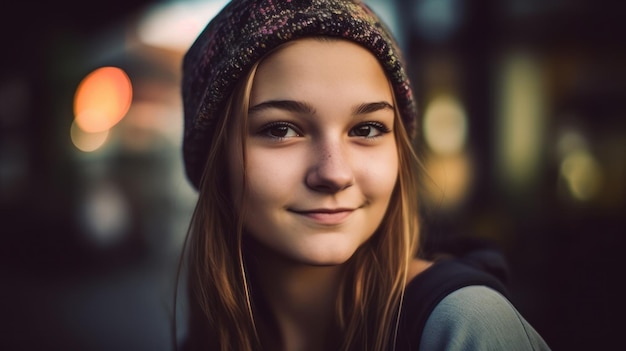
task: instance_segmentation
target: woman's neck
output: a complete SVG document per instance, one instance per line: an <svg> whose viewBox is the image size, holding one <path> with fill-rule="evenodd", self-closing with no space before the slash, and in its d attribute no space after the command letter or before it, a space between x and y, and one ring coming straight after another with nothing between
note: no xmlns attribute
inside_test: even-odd
<svg viewBox="0 0 626 351"><path fill-rule="evenodd" d="M277 327L283 350L290 351L305 351L326 350L336 341L333 333L335 329L335 308L342 275L342 266L314 266L297 263L274 255L255 255L254 263L251 264L251 271L254 275L255 287L267 308L267 312L272 316L262 316L262 319L273 319Z"/></svg>

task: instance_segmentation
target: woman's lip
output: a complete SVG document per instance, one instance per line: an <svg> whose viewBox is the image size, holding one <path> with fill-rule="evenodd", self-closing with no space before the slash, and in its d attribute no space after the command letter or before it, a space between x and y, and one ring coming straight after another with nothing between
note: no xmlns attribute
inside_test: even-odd
<svg viewBox="0 0 626 351"><path fill-rule="evenodd" d="M308 210L304 211L298 210L292 210L292 212L305 217L314 221L321 224L329 225L333 225L340 224L349 216L354 212L354 209L315 209L313 210Z"/></svg>

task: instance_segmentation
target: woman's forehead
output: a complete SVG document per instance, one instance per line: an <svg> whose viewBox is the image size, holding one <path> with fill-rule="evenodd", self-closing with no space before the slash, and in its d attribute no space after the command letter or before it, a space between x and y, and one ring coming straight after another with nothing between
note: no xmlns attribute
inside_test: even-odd
<svg viewBox="0 0 626 351"><path fill-rule="evenodd" d="M382 100L392 103L392 97L390 84L381 65L373 54L358 44L345 40L321 40L317 38L308 38L294 41L289 45L282 47L264 59L259 65L254 78L251 95L251 106L267 100L283 99L303 101L321 99L351 99L367 101L378 101Z"/></svg>

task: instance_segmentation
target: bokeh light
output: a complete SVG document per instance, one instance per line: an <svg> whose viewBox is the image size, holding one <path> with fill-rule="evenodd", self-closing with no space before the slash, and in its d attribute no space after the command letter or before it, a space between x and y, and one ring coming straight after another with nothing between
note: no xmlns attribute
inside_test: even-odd
<svg viewBox="0 0 626 351"><path fill-rule="evenodd" d="M229 1L223 0L216 0L212 1L201 1L163 3L155 4L149 8L141 19L138 24L137 34L140 41L147 45L165 49L173 50L183 52L187 50L202 30L208 21L218 13L225 5Z"/></svg>
<svg viewBox="0 0 626 351"><path fill-rule="evenodd" d="M459 101L455 98L449 95L441 95L434 99L427 105L423 122L424 126L424 134L425 140L431 150L439 154L452 154L457 153L462 150L466 142L467 134L467 120L466 115Z"/></svg>
<svg viewBox="0 0 626 351"><path fill-rule="evenodd" d="M601 189L603 180L603 173L600 165L590 152L584 149L579 149L568 154L563 160L560 167L561 176L565 179L571 196L575 199L581 201L588 201L598 195Z"/></svg>
<svg viewBox="0 0 626 351"><path fill-rule="evenodd" d="M71 139L75 147L84 152L92 152L102 147L107 140L109 135L109 131L108 129L101 132L91 133L85 132L77 125L76 120L71 124L70 133Z"/></svg>
<svg viewBox="0 0 626 351"><path fill-rule="evenodd" d="M500 179L507 190L517 193L522 193L532 187L540 174L541 159L545 149L545 134L547 115L545 76L540 62L533 54L524 52L520 50L508 54L502 62L499 74L499 82L497 86L499 97L496 120L496 162Z"/></svg>
<svg viewBox="0 0 626 351"><path fill-rule="evenodd" d="M130 224L129 211L127 200L119 187L110 182L101 182L95 184L86 192L85 197L79 208L81 209L81 218L85 233L92 244L102 248L113 246L121 242L128 233Z"/></svg>
<svg viewBox="0 0 626 351"><path fill-rule="evenodd" d="M122 69L115 67L102 67L95 70L85 77L79 85L74 98L74 111L76 123L84 132L93 133L103 132L109 129L119 122L125 115L130 107L132 100L132 85L128 76Z"/></svg>
<svg viewBox="0 0 626 351"><path fill-rule="evenodd" d="M461 27L465 10L463 6L464 2L457 0L415 0L413 3L413 13L412 18L418 30L416 34L430 41L439 42L448 39Z"/></svg>
<svg viewBox="0 0 626 351"><path fill-rule="evenodd" d="M425 183L426 188L425 199L442 211L454 209L463 204L472 185L474 172L472 160L466 153L460 153L455 155L433 155L426 160L425 165L430 181Z"/></svg>

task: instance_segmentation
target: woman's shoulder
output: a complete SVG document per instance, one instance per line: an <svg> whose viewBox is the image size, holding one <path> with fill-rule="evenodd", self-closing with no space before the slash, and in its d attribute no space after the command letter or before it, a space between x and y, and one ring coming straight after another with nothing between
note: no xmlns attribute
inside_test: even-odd
<svg viewBox="0 0 626 351"><path fill-rule="evenodd" d="M475 285L470 285L451 292L438 303L428 318L425 324L419 350L499 350L503 349L512 350L549 350L548 346L538 333L521 315L506 297L494 289L485 286Z"/></svg>
<svg viewBox="0 0 626 351"><path fill-rule="evenodd" d="M550 350L540 336L515 308L508 298L508 291L503 281L482 266L466 259L449 258L432 262L416 260L412 263L409 272L409 281L406 287L402 311L399 346L403 350L417 350L415 345L420 345L419 350L449 351L458 350Z"/></svg>

